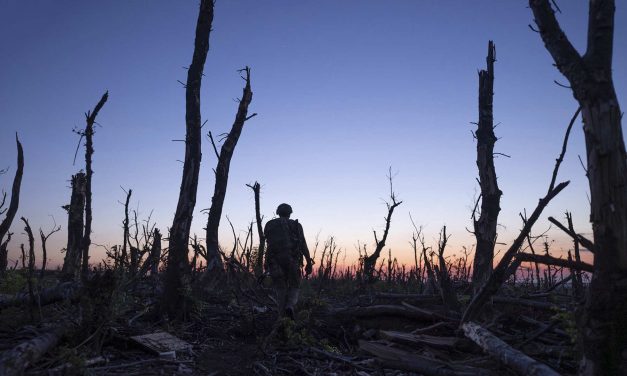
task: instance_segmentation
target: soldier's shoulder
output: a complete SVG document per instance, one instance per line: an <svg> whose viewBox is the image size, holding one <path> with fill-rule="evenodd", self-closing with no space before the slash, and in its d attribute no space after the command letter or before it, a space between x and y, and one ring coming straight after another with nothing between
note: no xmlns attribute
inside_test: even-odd
<svg viewBox="0 0 627 376"><path fill-rule="evenodd" d="M289 219L289 222L291 226L298 227L302 227L302 226L299 220L297 219Z"/></svg>
<svg viewBox="0 0 627 376"><path fill-rule="evenodd" d="M272 226L278 224L279 224L279 218L275 218L270 220L266 223L266 226Z"/></svg>

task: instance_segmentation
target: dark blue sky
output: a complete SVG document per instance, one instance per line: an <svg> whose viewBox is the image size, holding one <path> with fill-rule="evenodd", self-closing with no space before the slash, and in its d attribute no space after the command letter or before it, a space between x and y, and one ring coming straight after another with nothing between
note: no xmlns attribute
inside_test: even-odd
<svg viewBox="0 0 627 376"><path fill-rule="evenodd" d="M262 211L268 220L279 202L291 202L312 243L316 233L335 236L353 259L356 241L372 243L372 230L383 227L388 165L397 173L394 181L398 197L404 201L393 220L389 243L395 256L408 260L411 228L408 213L425 226L427 242L433 242L441 225L449 225L451 253L474 242L464 228L471 226L470 211L477 191L474 141L470 133L477 118L477 70L484 68L488 39L494 39L497 51L494 110L499 140L495 149L513 158L497 158L497 170L503 194L499 242L510 243L520 225L518 212L532 209L545 192L566 126L577 106L569 90L557 86L553 80L567 83L555 68L538 35L528 28L533 19L525 1L217 1L202 91L202 114L207 123L203 132L224 133L231 127L243 83L235 70L251 65L254 96L250 110L260 114L246 124L232 163L225 211L239 232L254 216L251 190L243 185L258 180L262 183ZM61 206L69 202L69 177L83 166L81 157L71 165L78 138L70 130L84 126L84 112L92 108L106 89L111 97L99 116L94 155L94 242L106 244L121 243L122 187L134 189L132 204L144 218L154 209L153 218L164 232L171 224L180 183L184 145L170 140L184 138L184 90L176 80L184 81L191 58L198 3L194 1L0 1L0 164L12 169L0 178L0 188L9 189L15 166L14 131L18 132L24 145L26 162L20 211L35 227L50 228L53 216L65 231L66 215ZM577 156L585 157L582 131L578 122L559 178L573 181L545 212L560 218L565 210L573 210L577 226L587 232L587 183ZM620 102L625 109L627 12L619 1L616 16L614 77ZM587 1L560 1L563 13L557 17L579 51L585 48ZM210 205L215 158L205 138L197 208L193 231L202 236L206 217L199 212ZM51 258L65 243L64 231L51 239ZM225 219L221 240L230 249L232 238ZM21 238L12 242L10 258L15 258ZM549 225L542 219L535 231L544 231ZM22 226L16 219L12 231L21 233Z"/></svg>

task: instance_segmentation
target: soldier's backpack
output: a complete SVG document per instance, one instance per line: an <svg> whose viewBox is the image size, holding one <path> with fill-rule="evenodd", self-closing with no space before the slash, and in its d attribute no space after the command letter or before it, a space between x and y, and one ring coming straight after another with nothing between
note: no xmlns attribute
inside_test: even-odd
<svg viewBox="0 0 627 376"><path fill-rule="evenodd" d="M268 243L271 248L278 250L288 250L292 251L298 248L299 239L298 232L298 221L293 221L286 219L278 219L278 226L274 226L272 230L268 235Z"/></svg>

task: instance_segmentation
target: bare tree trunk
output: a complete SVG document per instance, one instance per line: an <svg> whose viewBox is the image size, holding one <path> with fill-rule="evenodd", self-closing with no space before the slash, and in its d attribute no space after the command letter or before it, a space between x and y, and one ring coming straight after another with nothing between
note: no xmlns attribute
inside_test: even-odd
<svg viewBox="0 0 627 376"><path fill-rule="evenodd" d="M123 271L125 265L127 261L127 257L128 253L127 250L127 246L129 242L129 218L128 209L130 198L132 194L132 189L129 189L127 193L124 208L125 217L123 223L123 244L121 254L121 266ZM130 268L133 275L135 270L133 269L134 263L132 262L138 260L131 260Z"/></svg>
<svg viewBox="0 0 627 376"><path fill-rule="evenodd" d="M149 255L146 260L143 264L138 275L142 276L146 274L150 269L151 277L155 277L157 275L161 254L161 235L159 229L155 228L153 231L153 240Z"/></svg>
<svg viewBox="0 0 627 376"><path fill-rule="evenodd" d="M9 232L5 241L0 244L0 276L6 271L8 264L8 251L7 246L10 241L13 234Z"/></svg>
<svg viewBox="0 0 627 376"><path fill-rule="evenodd" d="M92 210L92 177L93 173L92 166L92 157L94 152L93 143L94 126L97 115L108 99L108 90L101 98L95 107L93 111L86 114L86 127L83 134L86 140L85 147L85 172L85 224L83 237L81 242L82 258L82 277L85 281L88 275L89 261L89 249L91 242Z"/></svg>
<svg viewBox="0 0 627 376"><path fill-rule="evenodd" d="M15 216L19 205L19 198L24 166L24 162L23 149L16 132L16 141L18 154L17 161L17 167L13 183L10 203L5 218L0 224L0 276L6 270L7 264L7 246L11 236L9 232L10 227ZM9 233L6 242L2 242L6 234Z"/></svg>
<svg viewBox="0 0 627 376"><path fill-rule="evenodd" d="M364 258L364 276L367 281L372 282L374 281L374 273L377 259L379 258L381 252L385 245L389 231L392 215L396 207L400 205L403 201L396 201L396 196L393 189L391 168L390 167L388 178L390 186L390 198L391 202L386 202L388 213L386 217L386 225L380 242L375 231L373 231L376 246L375 250L371 255Z"/></svg>
<svg viewBox="0 0 627 376"><path fill-rule="evenodd" d="M65 279L75 279L78 277L82 258L81 243L84 231L85 188L86 179L84 172L80 172L72 176L71 183L72 190L70 204L64 207L68 210L68 228L67 232L68 236L65 256L62 271Z"/></svg>
<svg viewBox="0 0 627 376"><path fill-rule="evenodd" d="M42 231L41 227L39 231L42 244L42 264L39 276L39 280L40 284L44 276L46 268L47 260L47 252L46 243L49 237L55 233L61 230L61 226L56 226L58 227L53 227L53 228L48 234L44 234L43 229Z"/></svg>
<svg viewBox="0 0 627 376"><path fill-rule="evenodd" d="M209 47L209 39L213 17L213 0L201 0L196 30L193 58L188 71L186 90L186 127L185 154L183 172L178 202L169 237L169 248L164 295L164 307L172 319L184 313L184 298L182 289L186 286L189 280L190 268L188 257L188 242L193 213L196 204L198 180L201 158L201 131L200 90L204 67Z"/></svg>
<svg viewBox="0 0 627 376"><path fill-rule="evenodd" d="M441 295L445 306L448 309L458 312L460 308L460 305L455 291L451 282L444 256L443 256L448 238L446 232L446 226L443 226L438 247L438 260L439 264L436 270L437 272Z"/></svg>
<svg viewBox="0 0 627 376"><path fill-rule="evenodd" d="M580 112L581 108L578 108L570 121L565 134L560 154L556 161L552 174L551 180L546 195L540 199L536 207L529 218L522 216L524 224L523 228L512 244L502 257L497 266L493 271L486 282L481 288L473 297L463 314L461 323L474 320L483 308L488 299L495 294L510 275L514 273L520 264L519 260L512 261L522 245L525 239L528 239L530 231L544 209L554 197L558 195L570 182L566 181L555 185L560 166L562 162L567 149L568 140L572 127Z"/></svg>
<svg viewBox="0 0 627 376"><path fill-rule="evenodd" d="M252 185L246 185L252 189L254 193L255 209L256 225L259 238L259 243L256 262L256 274L260 276L263 272L263 267L265 252L265 236L263 232L262 219L263 219L260 212L260 185L257 181Z"/></svg>
<svg viewBox="0 0 627 376"><path fill-rule="evenodd" d="M255 113L248 117L248 108L253 96L250 80L250 68L246 67L239 72L245 72L245 86L243 90L243 94L240 100L235 120L221 148L218 156L212 136L211 140L218 159L217 166L215 170L215 180L214 191L209 212L206 230L206 237L207 247L206 252L207 272L219 270L223 270L223 264L220 252L218 235L218 231L226 193L230 164L235 148L240 136L245 122L256 115Z"/></svg>
<svg viewBox="0 0 627 376"><path fill-rule="evenodd" d="M161 235L158 229L154 229L154 238L150 254L152 262L151 263L151 276L157 276L158 270L161 254Z"/></svg>
<svg viewBox="0 0 627 376"><path fill-rule="evenodd" d="M536 208L525 224L519 235L514 241L490 276L487 281L467 306L462 318L462 323L469 321L474 320L490 297L496 293L504 281L515 271L519 264L512 268L510 267L510 263L520 248L526 237L544 209L553 198L567 186L569 182L562 182L548 192L547 195L540 200Z"/></svg>
<svg viewBox="0 0 627 376"><path fill-rule="evenodd" d="M583 295L584 288L582 279L581 272L578 270L571 269L573 274L573 285L574 295L576 299L580 299ZM575 258L573 259L577 262L581 262L580 253L579 242L577 239L573 239L574 254ZM566 211L566 215L568 226L568 228L571 233L575 233L574 227L572 219L572 214Z"/></svg>
<svg viewBox="0 0 627 376"><path fill-rule="evenodd" d="M479 71L479 118L477 130L475 134L477 142L477 165L479 173L479 181L481 189L481 211L479 219L474 221L474 232L477 242L474 260L472 282L474 294L476 293L487 280L491 272L492 272L498 215L500 211L500 198L502 194L498 186L494 163L494 145L497 140L494 132L493 119L493 93L495 50L493 42L489 40L487 60L487 70Z"/></svg>
<svg viewBox="0 0 627 376"><path fill-rule="evenodd" d="M624 321L627 316L627 160L621 122L621 113L612 78L612 62L615 4L613 0L590 0L587 48L583 57L577 52L561 29L548 0L530 0L529 3L546 48L553 58L556 66L569 81L575 97L582 109L587 156L587 174L589 182L591 202L591 220L593 229L595 251L594 272L587 296L584 314L581 321L584 356L579 374L588 375L618 374L627 369L627 326Z"/></svg>
<svg viewBox="0 0 627 376"><path fill-rule="evenodd" d="M31 320L33 319L32 314L32 310L36 305L36 301L33 283L35 264L34 241L34 237L29 223L27 219L21 216L21 219L25 225L24 229L27 235L29 243L28 262L28 269L27 280L28 290L30 298L31 304L31 308L29 311L31 315Z"/></svg>

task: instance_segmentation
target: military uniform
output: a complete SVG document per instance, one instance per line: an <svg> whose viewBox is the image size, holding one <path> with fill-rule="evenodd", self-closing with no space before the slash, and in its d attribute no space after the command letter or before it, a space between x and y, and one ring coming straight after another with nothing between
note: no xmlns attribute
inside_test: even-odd
<svg viewBox="0 0 627 376"><path fill-rule="evenodd" d="M298 299L301 276L301 268L303 264L303 256L310 264L310 257L302 226L295 220L288 219L289 215L270 220L265 224L264 232L268 247L266 253L266 266L272 278L277 297L278 311L280 315L284 314L293 318L293 311Z"/></svg>

